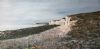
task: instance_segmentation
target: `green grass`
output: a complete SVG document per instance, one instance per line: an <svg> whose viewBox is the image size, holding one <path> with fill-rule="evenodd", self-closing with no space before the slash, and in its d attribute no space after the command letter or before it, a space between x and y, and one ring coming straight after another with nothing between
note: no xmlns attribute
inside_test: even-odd
<svg viewBox="0 0 100 49"><path fill-rule="evenodd" d="M23 37L28 36L34 34L38 34L39 33L47 30L57 26L58 25L43 25L45 26L34 27L22 29L16 30L6 31L2 31L6 33L5 34L0 36L0 40L11 39ZM11 33L8 33L9 32Z"/></svg>

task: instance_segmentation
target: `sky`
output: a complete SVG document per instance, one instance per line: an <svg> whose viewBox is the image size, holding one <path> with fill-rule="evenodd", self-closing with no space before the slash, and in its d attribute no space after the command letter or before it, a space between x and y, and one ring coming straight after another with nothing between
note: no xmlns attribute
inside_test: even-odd
<svg viewBox="0 0 100 49"><path fill-rule="evenodd" d="M5 29L11 28L12 26L16 28L15 26L20 25L20 26L25 25L32 25L39 22L47 22L51 20L58 19L65 17L67 15L78 13L87 12L100 11L100 0L0 0L0 29L4 29L7 30ZM3 27L5 26L10 26L6 28Z"/></svg>

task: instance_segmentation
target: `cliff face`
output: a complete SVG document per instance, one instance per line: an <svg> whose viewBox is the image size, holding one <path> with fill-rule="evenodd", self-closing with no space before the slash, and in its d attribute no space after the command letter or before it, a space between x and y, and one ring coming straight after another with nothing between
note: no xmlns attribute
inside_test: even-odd
<svg viewBox="0 0 100 49"><path fill-rule="evenodd" d="M54 21L49 22L50 25L60 25L60 26L47 30L38 34L36 34L25 37L14 39L4 40L2 41L1 39L0 44L0 49L30 49L28 48L33 49L100 49L100 12L92 12L90 13L84 13L72 15L66 17L60 20Z"/></svg>

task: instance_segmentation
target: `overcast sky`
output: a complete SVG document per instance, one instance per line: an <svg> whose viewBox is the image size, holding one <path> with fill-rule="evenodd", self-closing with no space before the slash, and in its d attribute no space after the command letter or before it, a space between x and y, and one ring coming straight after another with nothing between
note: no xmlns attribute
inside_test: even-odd
<svg viewBox="0 0 100 49"><path fill-rule="evenodd" d="M95 11L99 11L100 9L100 0L0 0L0 26L7 25L29 25L33 24L37 22L42 22L49 21L53 19L56 19L61 18L69 14L77 13L86 12Z"/></svg>

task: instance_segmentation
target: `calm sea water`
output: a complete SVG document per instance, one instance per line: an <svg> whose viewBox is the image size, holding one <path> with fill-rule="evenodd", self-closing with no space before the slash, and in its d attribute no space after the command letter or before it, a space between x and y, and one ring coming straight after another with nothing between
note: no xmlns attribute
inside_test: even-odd
<svg viewBox="0 0 100 49"><path fill-rule="evenodd" d="M32 27L42 26L44 24L38 24L34 25L4 25L0 26L0 31L10 30L14 30L19 29Z"/></svg>

